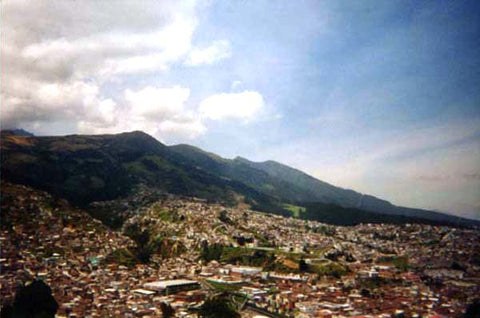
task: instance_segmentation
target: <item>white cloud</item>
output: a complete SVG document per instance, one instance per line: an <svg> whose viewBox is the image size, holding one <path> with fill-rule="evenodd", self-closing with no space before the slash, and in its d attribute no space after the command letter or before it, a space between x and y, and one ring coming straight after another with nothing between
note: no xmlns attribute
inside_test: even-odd
<svg viewBox="0 0 480 318"><path fill-rule="evenodd" d="M254 118L265 105L264 100L261 94L255 91L246 91L239 93L226 93L216 94L208 97L201 102L199 106L199 111L202 117L214 120L218 120L232 118L242 119L247 121Z"/></svg>
<svg viewBox="0 0 480 318"><path fill-rule="evenodd" d="M231 56L231 47L229 41L223 40L219 41L215 41L211 46L204 48L196 48L192 49L186 61L185 60L185 65L191 66L195 66L203 64L212 64L220 60L225 59Z"/></svg>
<svg viewBox="0 0 480 318"><path fill-rule="evenodd" d="M80 133L97 134L114 133L138 130L143 131L153 136L159 140L165 142L168 140L172 140L176 141L181 140L188 139L192 140L204 134L208 130L198 118L192 118L189 120L184 120L175 116L171 118L162 120L155 121L133 116L128 120L125 119L125 115L128 115L128 110L127 112L118 117L119 120L112 126L103 125L99 126L97 121L88 121L82 120L77 123L77 128Z"/></svg>
<svg viewBox="0 0 480 318"><path fill-rule="evenodd" d="M44 2L20 0L2 3L2 42L1 115L2 127L43 127L42 132L55 133L54 129L70 127L82 133L113 133L127 130L140 129L163 139L167 136L180 136L184 138L193 138L204 133L206 128L197 113L184 107L190 95L189 88L165 84L160 87L144 82L139 90L136 85L140 76L165 73L173 66L183 66L186 59L195 64L211 64L230 55L230 43L226 41L214 41L201 49L193 47L192 38L198 23L197 15L203 7L196 0L178 1L153 1L140 4L129 1L108 2L92 1L71 2L59 1ZM49 132L48 127L56 127Z"/></svg>
<svg viewBox="0 0 480 318"><path fill-rule="evenodd" d="M81 78L85 76L101 76L106 81L117 75L134 74L167 70L170 64L180 61L191 49L192 34L196 26L196 20L192 17L184 17L177 14L168 25L142 33L123 32L113 29L78 38L63 38L47 39L20 47L16 48L20 53L20 61L34 67L29 71L41 76L48 74L56 74L58 79L68 79L72 77Z"/></svg>
<svg viewBox="0 0 480 318"><path fill-rule="evenodd" d="M169 120L164 121L159 124L159 131L163 134L172 134L183 138L190 139L194 139L201 135L205 133L207 129L204 125L201 120L197 118L187 122L183 121Z"/></svg>
<svg viewBox="0 0 480 318"><path fill-rule="evenodd" d="M77 128L82 132L107 133L111 133L123 131L141 130L154 136L163 141L167 138L173 136L177 138L189 139L193 139L205 133L207 129L202 122L198 115L194 111L186 109L185 104L189 98L190 90L179 86L171 87L156 87L148 86L136 91L127 88L124 93L126 103L124 108L115 112L115 119L104 125L98 125L97 121L80 121Z"/></svg>
<svg viewBox="0 0 480 318"><path fill-rule="evenodd" d="M65 83L55 83L20 80L15 81L17 82L6 83L5 86L9 85L7 93L2 92L2 107L1 112L2 122L11 123L15 125L25 122L36 121L75 120L82 117L91 120L95 119L101 123L105 123L112 122L112 114L116 104L112 99L103 97L97 84L93 82L74 81Z"/></svg>
<svg viewBox="0 0 480 318"><path fill-rule="evenodd" d="M153 118L158 118L175 115L183 112L183 106L190 94L190 90L187 88L178 87L168 88L157 88L149 86L136 92L129 89L125 90L125 97L132 109L132 113L139 116Z"/></svg>

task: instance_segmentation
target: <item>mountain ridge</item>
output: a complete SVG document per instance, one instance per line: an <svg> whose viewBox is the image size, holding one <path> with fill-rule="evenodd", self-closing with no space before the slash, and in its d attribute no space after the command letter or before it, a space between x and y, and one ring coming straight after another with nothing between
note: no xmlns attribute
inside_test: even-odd
<svg viewBox="0 0 480 318"><path fill-rule="evenodd" d="M269 160L261 162L254 162L240 156L238 156L229 161L251 166L253 168L264 172L287 185L292 185L312 198L307 198L295 199L295 197L286 197L293 203L309 203L316 202L324 204L334 204L346 208L360 209L372 212L410 217L420 217L431 220L463 223L464 218L450 214L422 209L397 206L388 201L368 194L364 194L350 189L346 189L332 185L307 174L299 169L293 168L273 160ZM201 155L207 153L201 149L196 153ZM196 149L200 149L195 147L189 150ZM256 190L261 190L258 186ZM277 191L282 191L282 189L277 189ZM188 155L192 155L191 151Z"/></svg>
<svg viewBox="0 0 480 318"><path fill-rule="evenodd" d="M165 145L143 132L136 131L122 134L26 137L2 135L1 149L2 153L2 177L9 181L32 186L66 198L81 206L87 206L90 202L108 200L127 195L134 185L141 182L151 186L155 186L168 192L220 201L227 204L234 204L234 192L247 193L253 206L260 204L269 211L276 201L234 180L224 180L208 171L197 168L186 158L172 151Z"/></svg>
<svg viewBox="0 0 480 318"><path fill-rule="evenodd" d="M285 208L285 204L303 205L315 203L331 204L344 208L351 208L385 214L396 215L460 224L465 224L475 221L437 212L395 206L387 201L351 190L337 187L317 179L299 170L272 160L257 163L241 157L227 159L193 146L184 144L169 146L165 145L146 133L139 131L118 134L92 135L45 136L40 137L3 134L1 148L2 178L12 182L33 186L68 199L78 205L87 205L91 202L115 199L127 195L134 185L141 183L175 194L199 197L232 205L238 204L239 196L254 209L289 215L289 211Z"/></svg>

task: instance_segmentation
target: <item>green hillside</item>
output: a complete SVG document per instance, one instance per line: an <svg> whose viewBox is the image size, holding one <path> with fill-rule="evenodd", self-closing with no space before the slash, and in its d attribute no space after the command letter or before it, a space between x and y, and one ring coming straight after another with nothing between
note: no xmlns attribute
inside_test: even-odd
<svg viewBox="0 0 480 318"><path fill-rule="evenodd" d="M33 186L65 198L78 205L83 206L95 201L109 200L124 196L138 183L143 183L171 193L198 197L231 205L236 203L236 194L242 195L253 207L269 211L282 211L281 206L278 201L235 180L228 180L198 167L187 158L174 152L152 137L142 132L133 132L114 135L82 136L78 135L59 137L33 137L2 135L2 177L9 181Z"/></svg>
<svg viewBox="0 0 480 318"><path fill-rule="evenodd" d="M230 160L189 145L166 146L147 134L138 131L113 135L81 135L38 137L2 132L1 141L1 168L2 178L11 182L28 185L67 199L76 205L86 206L92 202L124 198L129 195L136 185L142 184L167 193L198 197L228 205L247 204L253 209L291 216L318 219L315 213L327 212L333 215L339 211L345 216L347 225L350 218L364 222L376 222L378 214L402 216L411 219L421 219L458 225L472 225L474 221L436 212L395 206L386 201L350 190L339 188L314 178L301 171L273 161L257 163L240 157ZM372 215L365 212L362 217L358 217L360 211L376 212ZM312 210L312 204L322 208ZM325 222L337 222L324 217Z"/></svg>

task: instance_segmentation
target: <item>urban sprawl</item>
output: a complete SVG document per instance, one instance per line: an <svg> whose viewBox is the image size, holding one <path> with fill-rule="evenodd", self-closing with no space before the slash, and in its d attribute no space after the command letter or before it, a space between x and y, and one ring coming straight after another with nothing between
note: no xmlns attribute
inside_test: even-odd
<svg viewBox="0 0 480 318"><path fill-rule="evenodd" d="M2 189L1 268L1 302L12 301L18 287L38 279L49 284L59 305L57 317L162 317L161 304L166 303L174 309L176 317L198 317L198 309L205 300L220 294L226 294L243 317L460 317L470 301L480 294L480 235L479 230L417 224L390 225L386 224L362 224L350 227L334 226L315 222L252 211L245 207L230 208L198 199L168 196L142 207L131 209L122 227L114 231L82 210L71 207L67 202L54 199L48 194L17 185L7 185ZM139 243L128 236L129 232L148 233L146 244L154 247L148 262L127 262Z"/></svg>

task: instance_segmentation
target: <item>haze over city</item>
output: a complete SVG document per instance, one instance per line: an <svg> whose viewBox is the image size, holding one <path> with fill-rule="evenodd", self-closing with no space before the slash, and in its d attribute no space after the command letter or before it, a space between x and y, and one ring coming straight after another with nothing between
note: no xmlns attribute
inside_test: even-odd
<svg viewBox="0 0 480 318"><path fill-rule="evenodd" d="M94 134L141 130L168 144L187 143L229 158L239 155L255 161L275 160L297 168L334 185L374 195L399 205L439 210L480 220L480 44L480 5L475 1L397 1L325 1L279 2L259 1L243 2L223 1L94 2L76 1L6 1L1 3L2 25L1 66L1 129L22 128L37 135Z"/></svg>

